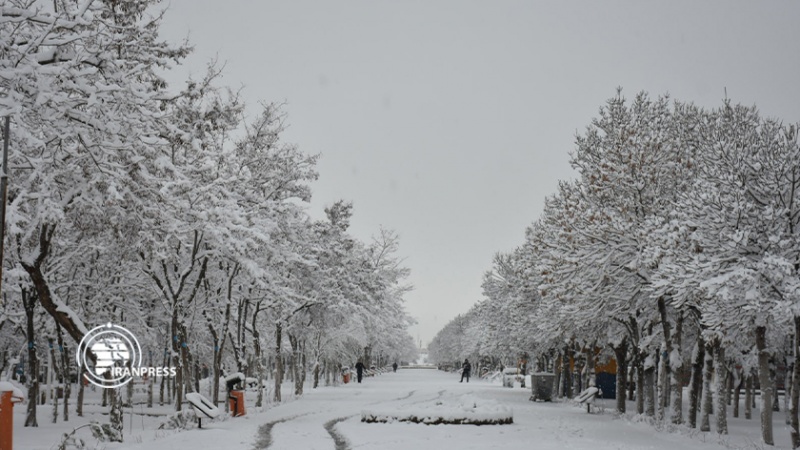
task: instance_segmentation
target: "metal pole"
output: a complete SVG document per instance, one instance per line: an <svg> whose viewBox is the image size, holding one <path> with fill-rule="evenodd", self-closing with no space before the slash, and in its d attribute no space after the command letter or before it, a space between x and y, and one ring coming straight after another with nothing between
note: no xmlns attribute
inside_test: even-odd
<svg viewBox="0 0 800 450"><path fill-rule="evenodd" d="M7 189L8 179L8 153L10 137L10 116L6 116L4 127L4 139L2 161L2 172L0 172L0 195L3 199L0 203L0 304L2 304L4 298L2 295L2 281L4 261L5 224L6 214Z"/></svg>

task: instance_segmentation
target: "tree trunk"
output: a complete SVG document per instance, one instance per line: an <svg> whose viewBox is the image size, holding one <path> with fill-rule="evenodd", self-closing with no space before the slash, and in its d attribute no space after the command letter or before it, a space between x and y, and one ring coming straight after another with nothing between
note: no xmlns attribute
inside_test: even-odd
<svg viewBox="0 0 800 450"><path fill-rule="evenodd" d="M761 410L761 421L762 437L765 444L774 446L772 416L773 416L772 405L773 387L769 377L770 363L770 355L767 347L766 334L766 327L760 326L756 328L756 347L758 351L759 373L759 379L761 390L762 407Z"/></svg>
<svg viewBox="0 0 800 450"><path fill-rule="evenodd" d="M583 386L582 379L583 368L585 364L582 360L579 349L573 350L573 357L575 362L573 371L572 376L572 391L576 394L582 391L585 387ZM525 387L524 379L525 371L524 364L521 370L522 370L523 380L521 387ZM475 371L479 371L477 367Z"/></svg>
<svg viewBox="0 0 800 450"><path fill-rule="evenodd" d="M701 425L700 431L710 431L710 421L709 416L712 412L713 404L713 398L711 384L714 375L713 356L714 349L712 345L707 343L704 359L704 366L705 364L703 387L702 391L703 399Z"/></svg>
<svg viewBox="0 0 800 450"><path fill-rule="evenodd" d="M679 313L676 319L676 323L673 335L671 349L669 359L669 365L671 373L671 377L670 381L672 392L671 422L676 425L683 423L683 413L682 409L683 399L683 386L682 382L683 368L683 357L681 353L682 343L682 334L683 316Z"/></svg>
<svg viewBox="0 0 800 450"><path fill-rule="evenodd" d="M572 388L571 377L571 362L574 362L572 352L571 346L565 346L564 351L564 355L562 366L562 381L563 385L562 388L563 396L569 399L573 398ZM619 386L617 390L619 393Z"/></svg>
<svg viewBox="0 0 800 450"><path fill-rule="evenodd" d="M146 382L147 382L147 397L146 404L147 408L151 408L153 407L153 403L154 385L155 376L149 376Z"/></svg>
<svg viewBox="0 0 800 450"><path fill-rule="evenodd" d="M59 401L58 396L56 391L53 396L53 406L51 419L51 423L56 424L58 419L59 411Z"/></svg>
<svg viewBox="0 0 800 450"><path fill-rule="evenodd" d="M180 325L178 321L179 312L177 302L173 308L171 324L172 348L173 363L176 369L176 376L174 377L175 387L175 411L182 411L184 375L184 367L181 349L181 341Z"/></svg>
<svg viewBox="0 0 800 450"><path fill-rule="evenodd" d="M791 399L793 392L792 386L793 382L794 362L788 365L784 374L784 410L786 411L785 418L785 424L791 427Z"/></svg>
<svg viewBox="0 0 800 450"><path fill-rule="evenodd" d="M279 403L281 400L281 387L283 375L283 369L281 352L282 340L282 327L281 323L276 323L275 338L275 357L276 361L275 384L274 401Z"/></svg>
<svg viewBox="0 0 800 450"><path fill-rule="evenodd" d="M252 330L255 365L257 381L257 396L255 406L259 408L262 407L263 401L263 396L264 388L263 384L264 378L264 367L260 342L260 335L257 324L257 319L261 304L261 302L257 302L255 312L252 319Z"/></svg>
<svg viewBox="0 0 800 450"><path fill-rule="evenodd" d="M71 395L71 379L70 366L71 368L69 354L63 340L63 334L60 325L56 324L57 339L61 361L64 391L63 402L63 421L69 421L69 399Z"/></svg>
<svg viewBox="0 0 800 450"><path fill-rule="evenodd" d="M53 384L59 384L55 382L59 376L59 370L57 362L57 358L55 352L54 341L52 337L48 337L49 359L49 369L48 377L51 382L49 383L49 387L53 401L53 406L51 418L51 423L57 423L59 410L59 405L58 401L57 388L54 388Z"/></svg>
<svg viewBox="0 0 800 450"><path fill-rule="evenodd" d="M162 406L164 405L165 397L165 387L168 388L167 383L166 377L162 376L160 380L159 395L159 405ZM167 347L165 347L164 354L164 360L162 365L165 367L169 367L168 364L169 364L168 351Z"/></svg>
<svg viewBox="0 0 800 450"><path fill-rule="evenodd" d="M8 349L4 349L0 354L0 374L5 373L6 369L10 363L9 358L9 353ZM2 296L2 300L6 305L8 300L7 300L6 296ZM0 330L2 330L5 321L0 321ZM16 379L16 375L11 375L12 379ZM0 272L2 271L2 266L0 266ZM0 273L0 278L3 275Z"/></svg>
<svg viewBox="0 0 800 450"><path fill-rule="evenodd" d="M623 338L622 342L616 347L612 346L617 362L617 367L616 380L617 384L616 389L616 408L619 413L626 413L626 400L627 388L626 384L627 376L627 338Z"/></svg>
<svg viewBox="0 0 800 450"><path fill-rule="evenodd" d="M39 389L39 378L38 367L39 367L35 337L34 316L36 301L34 294L23 287L21 291L23 304L26 315L26 335L27 339L29 371L27 416L24 427L38 427L37 416L37 408Z"/></svg>
<svg viewBox="0 0 800 450"><path fill-rule="evenodd" d="M739 418L740 402L740 395L742 387L744 382L744 378L743 374L740 370L734 369L734 373L736 374L735 379L733 393L733 418Z"/></svg>
<svg viewBox="0 0 800 450"><path fill-rule="evenodd" d="M795 359L793 365L791 380L791 398L789 414L791 429L790 433L791 435L792 449L800 447L800 424L798 418L798 414L800 398L800 316L794 318L794 328L793 351Z"/></svg>
<svg viewBox="0 0 800 450"><path fill-rule="evenodd" d="M662 344L658 368L658 383L659 401L657 413L657 421L663 421L665 414L665 409L670 407L670 401L669 374L671 370L670 363L670 357L672 350L672 345L671 330L669 318L666 308L666 304L664 296L660 296L657 301L657 305L661 321L663 336L664 339Z"/></svg>
<svg viewBox="0 0 800 450"><path fill-rule="evenodd" d="M83 417L84 390L85 388L84 382L85 368L81 366L78 369L78 393L76 403L76 413L78 417Z"/></svg>
<svg viewBox="0 0 800 450"><path fill-rule="evenodd" d="M629 370L627 385L628 389L627 396L628 399L635 399L635 395L636 381L635 377L636 375L635 371L636 363L636 358L632 359L634 362L634 370Z"/></svg>
<svg viewBox="0 0 800 450"><path fill-rule="evenodd" d="M669 378L668 373L669 367L668 363L669 353L667 350L668 346L666 343L662 343L659 356L657 385L658 389L658 401L656 415L657 413L656 420L662 422L665 417L665 410L669 405Z"/></svg>
<svg viewBox="0 0 800 450"><path fill-rule="evenodd" d="M117 388L109 388L111 389L106 389L109 393L111 407L109 417L111 428L117 432L117 436L110 436L110 440L113 442L123 442L123 424L124 420L121 404L119 400L120 395L117 390Z"/></svg>
<svg viewBox="0 0 800 450"><path fill-rule="evenodd" d="M214 345L214 349L212 364L212 379L210 384L212 390L211 394L213 405L219 404L219 390L220 388L219 381L221 374L221 361L224 347L227 338L231 314L232 292L233 279L238 271L238 265L234 270L234 274L228 278L227 294L225 312L223 316L222 331L218 334L210 318L204 313L207 322L207 326L212 336L212 340Z"/></svg>
<svg viewBox="0 0 800 450"><path fill-rule="evenodd" d="M594 341L588 348L586 352L586 378L584 386L589 387L595 387L596 383L595 344Z"/></svg>
<svg viewBox="0 0 800 450"><path fill-rule="evenodd" d="M194 392L199 393L200 391L200 385L201 375L200 366L195 356L190 354L190 356L194 370L193 378L194 382L193 387L194 385Z"/></svg>
<svg viewBox="0 0 800 450"><path fill-rule="evenodd" d="M183 385L181 387L181 396L187 392L193 392L195 386L192 360L193 360L188 343L188 334L185 326L182 322L180 325L180 353L181 361L184 371Z"/></svg>
<svg viewBox="0 0 800 450"><path fill-rule="evenodd" d="M773 358L770 362L770 379L772 388L773 396L772 408L773 412L779 412L780 410L779 393L777 389L777 383L776 364Z"/></svg>
<svg viewBox="0 0 800 450"><path fill-rule="evenodd" d="M215 351L213 361L213 366L212 370L213 376L211 397L212 395L213 404L216 405L219 403L220 377L221 377L221 362L222 352L220 346L215 346Z"/></svg>
<svg viewBox="0 0 800 450"><path fill-rule="evenodd" d="M288 336L292 352L291 368L292 380L294 383L294 389L295 395L302 395L302 382L299 371L300 370L298 365L300 359L299 342L297 338L294 334L289 333Z"/></svg>
<svg viewBox="0 0 800 450"><path fill-rule="evenodd" d="M370 368L372 363L372 347L367 345L364 349L363 362L365 368Z"/></svg>
<svg viewBox="0 0 800 450"><path fill-rule="evenodd" d="M44 277L41 266L48 255L51 243L55 229L54 225L45 224L40 227L39 234L39 253L33 262L23 261L20 262L23 268L28 274L35 289L35 297L43 307L48 314L72 337L75 342L80 342L83 337L83 324L73 320L73 316L63 309L53 299L48 285ZM88 351L89 358L94 358L94 354Z"/></svg>
<svg viewBox="0 0 800 450"><path fill-rule="evenodd" d="M305 343L303 340L300 344L301 353L300 356L300 378L299 383L296 381L295 395L302 396L304 392L304 386L306 378L306 374L307 360L305 349Z"/></svg>
<svg viewBox="0 0 800 450"><path fill-rule="evenodd" d="M132 379L125 385L126 391L126 397L125 402L121 405L124 407L132 407L133 405L134 383ZM129 360L126 365L129 370L133 369L132 368L132 361Z"/></svg>
<svg viewBox="0 0 800 450"><path fill-rule="evenodd" d="M728 434L727 419L727 405L725 392L728 385L727 381L728 371L726 365L724 348L718 341L715 346L715 355L717 398L715 411L716 419L716 427L718 434Z"/></svg>
<svg viewBox="0 0 800 450"><path fill-rule="evenodd" d="M655 405L656 401L655 388L655 360L652 356L648 356L645 360L643 369L644 373L644 380L645 384L644 388L645 400L645 412L648 417L655 417Z"/></svg>
<svg viewBox="0 0 800 450"><path fill-rule="evenodd" d="M637 414L645 414L645 399L646 395L645 390L645 382L644 365L640 354L639 360L635 366L636 376L636 406Z"/></svg>
<svg viewBox="0 0 800 450"><path fill-rule="evenodd" d="M752 374L748 370L745 380L745 419L752 419L753 395L753 378Z"/></svg>
<svg viewBox="0 0 800 450"><path fill-rule="evenodd" d="M561 375L562 369L561 369L563 357L560 353L557 357L553 367L554 371L554 397L559 398L562 396L561 385Z"/></svg>
<svg viewBox="0 0 800 450"><path fill-rule="evenodd" d="M703 383L703 366L705 355L705 344L699 332L693 351L692 368L688 418L690 428L697 428L697 413L699 408Z"/></svg>
<svg viewBox="0 0 800 450"><path fill-rule="evenodd" d="M731 406L732 402L732 394L734 390L735 378L734 373L735 371L729 365L726 369L726 388L724 394L726 406Z"/></svg>
<svg viewBox="0 0 800 450"><path fill-rule="evenodd" d="M791 426L790 401L792 395L791 388L792 379L791 375L794 369L792 364L788 364L787 358L784 358L784 363L786 366L785 370L783 373L783 379L784 393L783 397L784 409L786 412L784 419L785 419L785 424Z"/></svg>
<svg viewBox="0 0 800 450"><path fill-rule="evenodd" d="M161 379L165 382L166 390L166 403L172 403L173 394L176 379L178 376L176 370L176 375L173 377L164 377ZM172 366L172 358L169 358L168 368Z"/></svg>

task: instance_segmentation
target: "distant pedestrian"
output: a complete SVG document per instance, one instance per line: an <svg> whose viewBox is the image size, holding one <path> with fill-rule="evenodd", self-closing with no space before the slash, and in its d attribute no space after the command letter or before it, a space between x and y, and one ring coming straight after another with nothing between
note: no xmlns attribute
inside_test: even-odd
<svg viewBox="0 0 800 450"><path fill-rule="evenodd" d="M471 369L471 365L468 360L469 359L465 359L464 363L462 365L461 381L459 382L463 382L465 377L468 383L469 381Z"/></svg>
<svg viewBox="0 0 800 450"><path fill-rule="evenodd" d="M361 383L362 381L364 366L361 360L359 360L355 365L357 373L357 379L358 383Z"/></svg>
<svg viewBox="0 0 800 450"><path fill-rule="evenodd" d="M395 361L392 366L393 368L393 372L396 372L397 370L398 365Z"/></svg>

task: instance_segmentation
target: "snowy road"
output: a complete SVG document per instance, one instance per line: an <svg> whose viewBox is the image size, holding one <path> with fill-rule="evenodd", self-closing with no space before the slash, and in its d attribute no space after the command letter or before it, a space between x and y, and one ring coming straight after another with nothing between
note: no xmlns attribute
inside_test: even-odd
<svg viewBox="0 0 800 450"><path fill-rule="evenodd" d="M126 444L125 448L193 449L200 448L284 450L291 449L325 450L378 448L382 450L435 449L455 448L462 449L556 449L718 449L727 447L718 444L719 439L715 433L691 433L685 429L671 432L657 431L651 425L617 417L611 411L614 402L608 399L605 413L586 414L585 409L566 403L535 403L528 401L529 391L518 387L511 389L473 379L471 383L459 384L457 375L431 370L413 370L409 369L365 379L364 383L308 390L304 397L246 417L209 424L202 430L193 430L160 436L157 440L134 445ZM361 423L361 410L408 408L414 405L426 408L442 397L472 395L480 399L492 399L513 409L514 423L509 425L478 426L470 425L428 425L405 423ZM746 436L724 437L729 449L751 445Z"/></svg>

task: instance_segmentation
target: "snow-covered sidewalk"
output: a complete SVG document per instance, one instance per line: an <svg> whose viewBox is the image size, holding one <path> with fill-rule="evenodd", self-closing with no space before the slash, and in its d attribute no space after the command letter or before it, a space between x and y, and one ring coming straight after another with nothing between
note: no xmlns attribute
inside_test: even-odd
<svg viewBox="0 0 800 450"><path fill-rule="evenodd" d="M527 400L531 392L518 388L511 389L474 379L469 383L459 383L457 376L434 370L401 370L397 372L366 378L362 384L351 384L308 391L303 398L283 404L258 414L207 425L207 429L182 432L126 448L146 448L179 449L200 448L285 450L292 449L355 449L378 448L382 450L433 449L455 448L462 449L528 449L532 448L549 449L713 449L726 448L716 443L717 434L688 436L684 433L656 431L651 425L618 418L610 411L614 401L607 401L606 413L587 414L583 408L563 403L534 403ZM464 396L488 399L513 409L513 424L480 426L470 425L429 425L409 423L361 423L361 411L408 410L412 409L429 410L437 406L437 399ZM739 444L743 447L749 444L744 440Z"/></svg>
<svg viewBox="0 0 800 450"><path fill-rule="evenodd" d="M145 432L134 417L132 428L127 428L125 444L99 444L109 449L194 449L201 448L258 450L323 449L439 450L447 448L470 449L614 449L690 449L759 448L758 420L732 419L731 436L720 437L715 433L702 433L682 427L669 431L658 431L651 424L638 421L631 416L620 417L613 412L614 400L598 400L598 413L587 414L585 408L569 403L535 403L529 401L530 389L510 388L473 378L470 383L459 383L458 375L423 369L402 369L397 372L365 378L364 382L307 390L303 397L257 412L249 408L247 416L203 423L203 429L153 431L155 426L143 424ZM395 410L399 418L412 414L456 414L459 408L469 408L468 402L477 405L478 416L512 410L514 423L501 425L429 425L407 422L361 423L362 412L389 415ZM57 438L49 429L52 425L43 423L39 430L17 428L16 449L53 448ZM786 448L789 442L781 424L776 416L776 448ZM92 447L95 442L89 437L86 442Z"/></svg>

